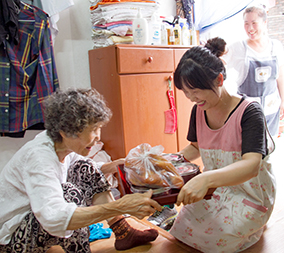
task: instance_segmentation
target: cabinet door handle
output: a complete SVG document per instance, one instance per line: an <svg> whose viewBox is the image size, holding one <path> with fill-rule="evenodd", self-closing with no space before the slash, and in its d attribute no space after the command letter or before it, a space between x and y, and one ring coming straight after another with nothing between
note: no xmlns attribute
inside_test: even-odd
<svg viewBox="0 0 284 253"><path fill-rule="evenodd" d="M153 57L150 56L147 60L147 62L151 63L153 61Z"/></svg>

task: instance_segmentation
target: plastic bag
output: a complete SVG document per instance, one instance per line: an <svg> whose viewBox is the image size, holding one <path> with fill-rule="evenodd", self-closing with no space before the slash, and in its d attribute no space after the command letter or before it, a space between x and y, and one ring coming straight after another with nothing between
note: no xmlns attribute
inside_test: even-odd
<svg viewBox="0 0 284 253"><path fill-rule="evenodd" d="M179 189L183 186L184 182L182 178L171 162L166 159L161 155L164 149L161 145L153 147L146 143L143 143L134 148L130 151L126 157L125 162L124 169L126 173L126 178L129 183L133 186L141 186L149 188L175 188Z"/></svg>

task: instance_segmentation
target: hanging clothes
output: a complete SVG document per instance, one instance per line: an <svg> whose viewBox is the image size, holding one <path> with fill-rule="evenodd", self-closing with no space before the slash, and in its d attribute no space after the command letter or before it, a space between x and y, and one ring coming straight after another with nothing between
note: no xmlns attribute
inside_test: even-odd
<svg viewBox="0 0 284 253"><path fill-rule="evenodd" d="M241 0L237 1L217 0L214 1L210 0L204 0L202 1L195 1L194 6L194 22L196 30L199 30L201 34L207 29L235 15L245 9L248 5L255 0ZM206 15L203 14L206 13Z"/></svg>
<svg viewBox="0 0 284 253"><path fill-rule="evenodd" d="M20 0L23 2L37 7L43 10L44 10L42 7L41 0Z"/></svg>
<svg viewBox="0 0 284 253"><path fill-rule="evenodd" d="M22 132L31 127L44 122L43 105L43 100L56 90L59 86L49 26L48 15L37 7L20 2L20 9L15 8L18 12L18 32L19 42L17 45L14 40L9 40L5 39L0 46L0 78L1 82L0 97L0 132L2 136L8 135L14 133Z"/></svg>
<svg viewBox="0 0 284 253"><path fill-rule="evenodd" d="M1 0L0 3L0 11L1 9L0 16L0 45L6 40L11 41L13 40L15 44L18 44L19 37L18 36L18 19L17 10L20 6L20 0L11 1L7 0Z"/></svg>

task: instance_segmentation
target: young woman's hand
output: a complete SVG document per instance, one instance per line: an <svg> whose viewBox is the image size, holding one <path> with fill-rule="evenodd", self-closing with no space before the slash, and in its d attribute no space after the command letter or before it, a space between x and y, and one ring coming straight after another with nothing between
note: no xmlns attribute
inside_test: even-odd
<svg viewBox="0 0 284 253"><path fill-rule="evenodd" d="M182 188L179 193L176 204L179 206L182 202L183 205L189 204L200 201L202 199L203 199L207 192L209 188L207 182L206 175L203 175L206 173L203 173L196 176L187 182Z"/></svg>

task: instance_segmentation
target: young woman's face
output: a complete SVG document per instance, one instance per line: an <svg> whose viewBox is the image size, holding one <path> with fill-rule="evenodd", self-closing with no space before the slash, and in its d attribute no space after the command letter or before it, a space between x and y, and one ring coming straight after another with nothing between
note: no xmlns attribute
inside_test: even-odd
<svg viewBox="0 0 284 253"><path fill-rule="evenodd" d="M83 156L87 156L90 152L93 146L100 140L101 134L101 125L93 124L91 124L86 127L82 132L77 134L77 137L63 137L63 141L68 150L69 150Z"/></svg>
<svg viewBox="0 0 284 253"><path fill-rule="evenodd" d="M205 90L194 88L196 89L191 89L187 87L184 84L183 89L183 91L186 97L196 104L199 108L203 110L207 110L213 107L218 103L219 99L218 90L216 90L216 94L214 91L210 90Z"/></svg>
<svg viewBox="0 0 284 253"><path fill-rule="evenodd" d="M251 12L244 15L244 27L247 34L250 40L256 40L261 39L261 38L264 34L266 27L266 21L264 21L260 16L259 18L258 14L254 12Z"/></svg>

